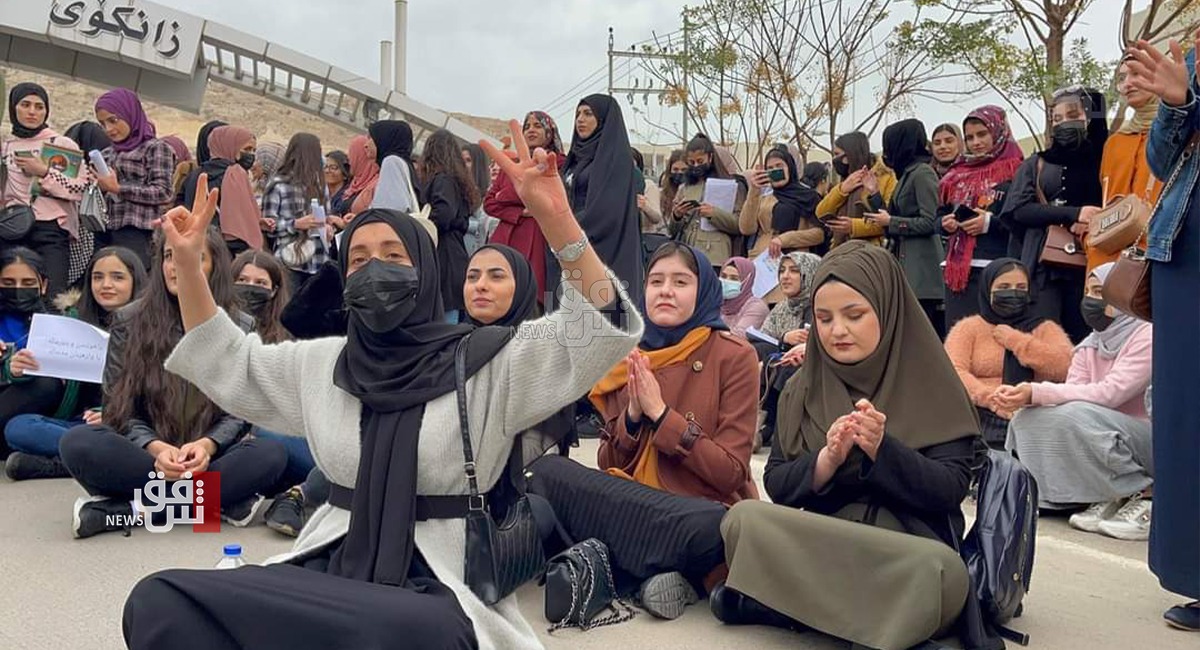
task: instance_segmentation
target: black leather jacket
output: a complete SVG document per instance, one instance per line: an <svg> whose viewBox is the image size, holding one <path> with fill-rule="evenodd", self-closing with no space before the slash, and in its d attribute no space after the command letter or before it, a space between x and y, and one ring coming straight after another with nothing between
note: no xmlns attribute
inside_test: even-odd
<svg viewBox="0 0 1200 650"><path fill-rule="evenodd" d="M111 389L124 371L123 359L129 342L129 324L131 319L142 307L142 300L137 300L113 313L110 326L110 338L103 380L103 393L105 401L109 399ZM218 447L217 454L222 453L242 438L249 429L249 425L245 421L224 413L203 436L212 439ZM159 438L147 414L138 405L125 430L120 432L142 449ZM247 333L253 330L254 319L236 310L231 316L236 324ZM182 323L175 326L178 337L183 338Z"/></svg>

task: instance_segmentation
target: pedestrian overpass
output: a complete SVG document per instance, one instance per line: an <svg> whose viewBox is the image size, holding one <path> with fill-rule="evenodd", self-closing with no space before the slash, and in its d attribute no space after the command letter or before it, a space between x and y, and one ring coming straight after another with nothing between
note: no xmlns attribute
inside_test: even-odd
<svg viewBox="0 0 1200 650"><path fill-rule="evenodd" d="M418 142L435 130L445 128L466 142L494 139L446 113L419 103L402 92L395 92L363 76L320 61L302 53L194 15L143 0L0 0L0 64L108 87L124 87L135 91L145 99L198 114L209 78L299 109L361 132L378 119L400 119L409 122Z"/></svg>

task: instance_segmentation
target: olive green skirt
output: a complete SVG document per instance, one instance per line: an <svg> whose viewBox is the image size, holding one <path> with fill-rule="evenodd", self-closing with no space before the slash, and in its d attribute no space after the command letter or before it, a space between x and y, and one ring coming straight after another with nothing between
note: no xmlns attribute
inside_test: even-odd
<svg viewBox="0 0 1200 650"><path fill-rule="evenodd" d="M744 501L731 508L721 525L729 568L728 586L816 630L877 650L903 650L948 632L957 619L968 595L969 577L964 563L953 549L939 542L886 528L899 529L899 522L883 508L874 526L758 501Z"/></svg>

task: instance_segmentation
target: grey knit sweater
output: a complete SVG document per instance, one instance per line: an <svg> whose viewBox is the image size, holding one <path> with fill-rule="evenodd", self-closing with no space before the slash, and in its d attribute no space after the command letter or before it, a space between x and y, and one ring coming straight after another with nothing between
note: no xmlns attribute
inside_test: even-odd
<svg viewBox="0 0 1200 650"><path fill-rule="evenodd" d="M223 311L185 335L165 364L167 369L197 386L225 411L268 430L306 436L317 464L336 484L354 488L360 452L360 401L333 385L334 366L346 340L342 338L264 345L257 335L244 335ZM539 423L585 393L638 343L644 327L635 307L623 296L629 331L618 330L576 292L568 291L559 311L521 326L516 336L468 382L469 418L481 487L494 485L504 470L515 434ZM433 520L416 523L415 544L443 584L452 589L472 622L481 647L508 650L543 647L511 596L493 607L485 606L464 583L465 526L463 520ZM417 489L419 495L455 495L468 493L455 395L451 392L427 403L420 432ZM325 504L312 516L290 553L267 560L273 564L309 555L342 538L348 530L351 512Z"/></svg>

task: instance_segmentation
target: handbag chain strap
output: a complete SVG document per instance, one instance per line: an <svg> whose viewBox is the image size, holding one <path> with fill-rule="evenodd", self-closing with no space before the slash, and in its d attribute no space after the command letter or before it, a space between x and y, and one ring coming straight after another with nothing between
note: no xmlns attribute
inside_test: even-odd
<svg viewBox="0 0 1200 650"><path fill-rule="evenodd" d="M466 367L467 347L470 337L469 333L459 341L455 353L455 376L457 401L462 438L464 461L464 468L467 478L470 492L469 511L481 511L485 509L484 497L479 493L476 469L471 442L467 405L466 381Z"/></svg>
<svg viewBox="0 0 1200 650"><path fill-rule="evenodd" d="M569 555L576 558L584 568L583 583L587 584L587 593L581 604L578 600L582 587L580 579L573 562L566 562L571 578L571 606L564 618L550 627L549 634L568 627L578 627L584 631L620 623L630 620L636 616L636 611L616 595L615 583L605 549L595 540L589 539L568 550ZM591 621L584 620L586 605L594 599L597 576L596 568L590 557L581 547L585 547L593 551L603 567L609 593L613 594L613 600L607 607L613 611L609 614ZM571 622L572 614L575 614L576 620Z"/></svg>
<svg viewBox="0 0 1200 650"><path fill-rule="evenodd" d="M1154 206L1151 211L1151 216L1146 221L1141 233L1134 242L1125 252L1131 259L1139 260L1144 258L1145 250L1140 247L1140 242L1148 237L1150 226L1169 190L1174 186L1187 162L1196 152L1200 145L1200 132L1193 134L1181 155L1181 158L1173 168L1171 176L1164 185ZM1151 173L1149 186L1152 187L1155 177Z"/></svg>

